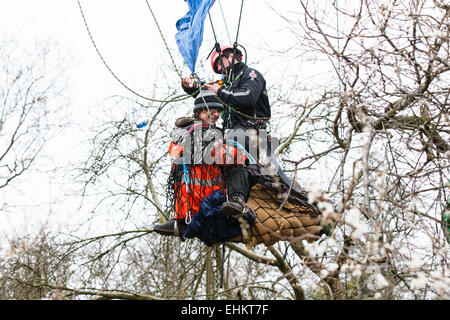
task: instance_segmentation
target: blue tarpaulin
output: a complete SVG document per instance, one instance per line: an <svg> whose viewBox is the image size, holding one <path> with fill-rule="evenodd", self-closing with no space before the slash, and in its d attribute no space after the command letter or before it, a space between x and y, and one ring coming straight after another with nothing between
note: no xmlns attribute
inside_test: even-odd
<svg viewBox="0 0 450 320"><path fill-rule="evenodd" d="M185 61L192 73L194 73L199 50L202 43L203 37L204 21L212 5L214 4L215 0L185 0L188 4L189 8L189 12L175 23L178 31L175 36L176 41L180 52Z"/></svg>

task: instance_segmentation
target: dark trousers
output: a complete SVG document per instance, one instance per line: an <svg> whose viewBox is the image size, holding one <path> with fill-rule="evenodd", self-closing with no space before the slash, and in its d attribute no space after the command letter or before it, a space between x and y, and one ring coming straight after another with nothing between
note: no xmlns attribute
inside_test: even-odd
<svg viewBox="0 0 450 320"><path fill-rule="evenodd" d="M232 166L226 169L227 192L230 198L240 195L244 196L246 202L248 199L250 194L250 190L249 175L247 169L242 165L235 165L237 166Z"/></svg>
<svg viewBox="0 0 450 320"><path fill-rule="evenodd" d="M250 194L250 190L257 181L257 177L254 177L250 172L254 172L255 170L249 172L247 168L250 166L259 166L256 164L250 164L248 159L245 164L235 165L226 168L225 174L228 194L229 197L232 198L240 194L244 197L246 202L248 199ZM243 146L247 152L249 149L250 141L248 138L248 130L251 129L255 130L255 127L250 127L247 125L238 123L233 126L234 131L239 129L246 133L247 137ZM257 162L258 155L255 155ZM257 150L258 154L262 150ZM266 150L263 152L267 152Z"/></svg>

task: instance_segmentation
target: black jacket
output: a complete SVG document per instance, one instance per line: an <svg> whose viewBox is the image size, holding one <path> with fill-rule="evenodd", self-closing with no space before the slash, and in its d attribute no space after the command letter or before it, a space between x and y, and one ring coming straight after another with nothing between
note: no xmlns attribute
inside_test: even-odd
<svg viewBox="0 0 450 320"><path fill-rule="evenodd" d="M230 86L220 88L217 93L218 97L225 103L240 112L251 117L262 118L261 120L268 121L271 116L271 111L264 77L256 70L247 66L244 62L240 62L235 65L233 72L236 76ZM196 87L191 88L183 87L184 91L195 98L199 91ZM246 121L250 119L243 116L236 115L236 118Z"/></svg>
<svg viewBox="0 0 450 320"><path fill-rule="evenodd" d="M262 75L256 70L247 66L247 65L242 62L235 64L233 73L236 75L230 87L222 87L218 90L217 94L220 99L240 112L252 117L261 118L265 118L266 122L271 116L271 111L266 86L266 82Z"/></svg>

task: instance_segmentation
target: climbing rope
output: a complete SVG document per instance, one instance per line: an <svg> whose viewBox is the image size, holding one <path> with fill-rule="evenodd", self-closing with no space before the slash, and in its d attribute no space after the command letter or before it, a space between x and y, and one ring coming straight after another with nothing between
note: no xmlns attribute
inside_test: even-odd
<svg viewBox="0 0 450 320"><path fill-rule="evenodd" d="M230 44L231 42L231 38L229 33L227 24L224 14L223 9L221 3L221 1L219 0L219 4L221 12L222 18L224 22L225 27L227 34L229 42Z"/></svg>
<svg viewBox="0 0 450 320"><path fill-rule="evenodd" d="M238 44L239 33L240 31L240 26L242 18L243 6L244 0L242 0L241 3L240 11L237 30L236 35L236 39L233 45L233 56L229 78L230 82L229 86L231 86L234 81L236 81L239 75L233 80L233 72L235 61L236 51L238 46L242 47L244 51L246 51L244 47ZM258 117L245 114L230 105L226 103L217 96L217 98L225 107L229 109L230 113L234 113L247 119L256 120L254 121L260 120L267 121L271 119L268 117ZM212 29L215 42L214 48L213 48L208 56L209 57L211 53L215 50L220 53L220 46L218 42L212 19L208 12L210 22ZM223 18L227 32L229 40L230 38L228 33L228 29L221 5L220 5ZM224 68L222 65L222 72L224 72ZM247 60L247 55L245 52L245 56ZM221 60L218 61L222 64Z"/></svg>
<svg viewBox="0 0 450 320"><path fill-rule="evenodd" d="M171 61L175 70L180 78L181 80L182 78L182 76L177 67L174 61L174 59L168 46L164 36L161 30L158 22L150 5L148 1L146 0L145 0L152 16L155 23L157 27L161 37L163 41L167 51L171 59Z"/></svg>
<svg viewBox="0 0 450 320"><path fill-rule="evenodd" d="M215 41L216 44L214 45L217 46L218 44L217 37L215 31L214 24L213 24L210 12L208 12L208 15L209 19L213 34ZM214 48L213 49L214 51ZM212 51L211 52L212 54ZM208 56L209 58L209 55Z"/></svg>
<svg viewBox="0 0 450 320"><path fill-rule="evenodd" d="M448 198L446 204L444 205L444 209L442 215L442 228L444 232L444 237L446 237L448 243L450 244L450 198ZM449 187L450 189L450 181L448 181L444 186L445 187Z"/></svg>
<svg viewBox="0 0 450 320"><path fill-rule="evenodd" d="M137 96L143 99L154 102L159 102L164 103L182 101L189 97L189 95L185 94L176 97L170 100L166 100L150 98L140 94L128 86L114 73L105 60L99 50L95 42L89 27L83 10L81 5L80 0L77 1L83 21L91 41L100 59L107 69L111 74L123 87Z"/></svg>
<svg viewBox="0 0 450 320"><path fill-rule="evenodd" d="M244 0L241 0L241 4L239 17L237 30L236 35L236 39L233 45L233 55L230 72L229 77L229 79L233 79L234 73L234 68L236 53L237 48L238 44L238 39L240 28L241 20L242 16L243 6Z"/></svg>
<svg viewBox="0 0 450 320"><path fill-rule="evenodd" d="M241 1L240 13L238 22L238 26L236 36L236 41L235 41L237 44L238 40L239 33L241 21L243 9L243 6L244 0Z"/></svg>

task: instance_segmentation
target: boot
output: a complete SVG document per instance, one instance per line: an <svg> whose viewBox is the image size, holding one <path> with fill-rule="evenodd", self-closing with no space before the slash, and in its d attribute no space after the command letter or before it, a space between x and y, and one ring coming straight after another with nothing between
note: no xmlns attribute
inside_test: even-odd
<svg viewBox="0 0 450 320"><path fill-rule="evenodd" d="M154 231L162 235L172 236L175 235L175 219L173 218L161 224L156 224L153 228Z"/></svg>
<svg viewBox="0 0 450 320"><path fill-rule="evenodd" d="M176 219L175 222L175 226L174 231L175 235L180 237L183 242L185 240L183 236L187 228L187 225L184 219Z"/></svg>
<svg viewBox="0 0 450 320"><path fill-rule="evenodd" d="M160 234L170 236L178 236L182 237L187 227L186 223L185 223L184 219L175 219L173 218L162 224L156 224L153 228L154 231Z"/></svg>
<svg viewBox="0 0 450 320"><path fill-rule="evenodd" d="M241 201L245 203L245 199L243 195L241 194L237 194L232 196L231 196L229 201L223 203L222 208L222 213L226 215L237 217L244 213L245 208L244 208L240 202Z"/></svg>

